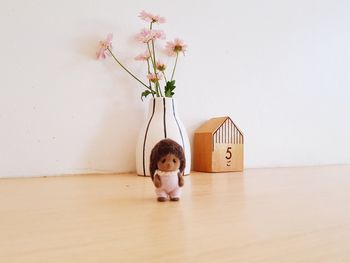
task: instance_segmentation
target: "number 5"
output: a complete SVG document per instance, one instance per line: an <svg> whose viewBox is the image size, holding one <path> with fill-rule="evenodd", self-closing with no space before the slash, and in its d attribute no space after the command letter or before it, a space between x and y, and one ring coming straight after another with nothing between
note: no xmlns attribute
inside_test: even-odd
<svg viewBox="0 0 350 263"><path fill-rule="evenodd" d="M227 149L225 158L228 160L232 158L232 154L231 149L233 147L228 147Z"/></svg>

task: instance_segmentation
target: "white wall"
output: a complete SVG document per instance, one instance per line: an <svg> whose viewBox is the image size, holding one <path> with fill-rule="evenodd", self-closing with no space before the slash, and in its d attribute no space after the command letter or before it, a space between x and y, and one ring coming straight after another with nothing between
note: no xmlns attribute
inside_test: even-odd
<svg viewBox="0 0 350 263"><path fill-rule="evenodd" d="M180 115L192 138L195 129L209 117L230 115L246 135L246 167L315 165L350 163L350 126L347 115L350 111L350 30L350 1L333 0L315 1L307 0L189 1L85 0L68 1L20 0L1 0L0 5L0 126L0 177L65 174L89 172L123 172L135 170L134 148L138 131L148 105L139 99L141 87L110 60L97 62L94 57L98 43L109 31L115 34L114 48L126 65L141 76L144 68L132 58L142 49L132 36L144 25L136 16L143 9L167 16L168 22L164 27L170 39L177 36L185 39L189 47L186 57L180 59L176 76L178 89L176 95Z"/></svg>

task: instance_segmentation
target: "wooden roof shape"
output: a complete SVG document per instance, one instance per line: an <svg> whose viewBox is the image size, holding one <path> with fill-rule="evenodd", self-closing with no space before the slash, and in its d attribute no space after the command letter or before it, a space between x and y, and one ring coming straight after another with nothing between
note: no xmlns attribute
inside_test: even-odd
<svg viewBox="0 0 350 263"><path fill-rule="evenodd" d="M214 172L242 171L244 166L243 160L244 142L244 138L243 134L229 116L225 116L223 117L217 117L208 120L195 131L194 138L194 170L199 171Z"/></svg>
<svg viewBox="0 0 350 263"><path fill-rule="evenodd" d="M213 137L213 143L228 143L226 142L235 143L243 143L243 134L239 128L237 126L232 120L230 117L226 116L222 117L220 117L212 118L206 122L195 131L195 133L204 134L202 133L211 134Z"/></svg>

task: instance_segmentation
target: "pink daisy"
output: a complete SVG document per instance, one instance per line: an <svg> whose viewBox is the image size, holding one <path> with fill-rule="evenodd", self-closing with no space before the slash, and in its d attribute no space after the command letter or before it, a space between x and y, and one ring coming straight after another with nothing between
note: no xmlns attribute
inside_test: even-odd
<svg viewBox="0 0 350 263"><path fill-rule="evenodd" d="M154 83L160 80L161 78L162 80L162 76L161 75L157 73L158 74L148 74L147 77L149 80L150 81Z"/></svg>
<svg viewBox="0 0 350 263"><path fill-rule="evenodd" d="M100 44L100 48L98 52L96 53L97 59L105 59L108 53L107 49L109 48L110 49L112 48L112 44L113 34L109 33L111 34L108 34L105 40L99 42Z"/></svg>
<svg viewBox="0 0 350 263"><path fill-rule="evenodd" d="M145 11L141 11L143 12L140 12L139 16L142 20L153 23L159 23L157 24L164 23L165 23L165 18L158 15L154 15Z"/></svg>
<svg viewBox="0 0 350 263"><path fill-rule="evenodd" d="M165 71L166 67L166 65L162 62L158 60L156 63L156 68L160 71L162 72Z"/></svg>
<svg viewBox="0 0 350 263"><path fill-rule="evenodd" d="M142 29L136 36L136 38L140 41L144 43L147 43L152 40L161 39L165 39L165 34L163 30L158 30Z"/></svg>
<svg viewBox="0 0 350 263"><path fill-rule="evenodd" d="M187 46L181 39L177 38L172 42L167 42L166 47L166 51L169 56L175 56L180 52L181 52L185 55L186 50L187 52Z"/></svg>
<svg viewBox="0 0 350 263"><path fill-rule="evenodd" d="M135 60L140 61L147 61L150 57L149 51L145 51L145 52L140 54L134 58Z"/></svg>

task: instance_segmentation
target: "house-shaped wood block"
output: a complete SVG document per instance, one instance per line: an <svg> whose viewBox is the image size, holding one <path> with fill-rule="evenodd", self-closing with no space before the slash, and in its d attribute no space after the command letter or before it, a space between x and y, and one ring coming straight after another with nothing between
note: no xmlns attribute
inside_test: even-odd
<svg viewBox="0 0 350 263"><path fill-rule="evenodd" d="M241 171L243 170L243 160L244 138L242 133L240 130L231 119L230 117L219 117L210 119L195 131L194 140L194 170L204 172L218 172Z"/></svg>

